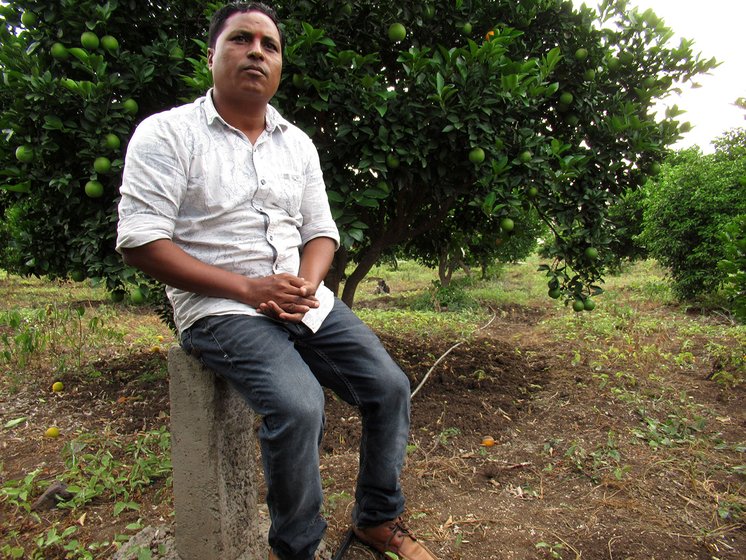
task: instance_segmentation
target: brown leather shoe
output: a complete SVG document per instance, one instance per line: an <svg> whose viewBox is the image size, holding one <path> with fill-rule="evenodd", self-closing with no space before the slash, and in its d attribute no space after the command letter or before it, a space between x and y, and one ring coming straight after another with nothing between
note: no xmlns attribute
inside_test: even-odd
<svg viewBox="0 0 746 560"><path fill-rule="evenodd" d="M353 527L354 534L361 542L383 554L390 552L394 553L402 560L438 560L424 545L420 544L404 525L401 517L377 526L364 528Z"/></svg>

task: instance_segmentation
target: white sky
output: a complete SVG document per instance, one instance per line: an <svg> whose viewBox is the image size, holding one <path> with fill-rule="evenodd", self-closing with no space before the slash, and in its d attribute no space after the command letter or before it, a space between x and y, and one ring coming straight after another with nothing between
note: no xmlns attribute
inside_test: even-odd
<svg viewBox="0 0 746 560"><path fill-rule="evenodd" d="M664 101L666 105L676 104L687 112L678 119L691 122L693 128L673 148L684 148L697 144L705 153L714 151L709 142L726 130L737 127L746 127L746 112L734 105L735 100L746 95L746 60L744 51L746 46L746 0L630 0L630 7L635 6L642 12L650 8L674 31L675 37L671 39L671 45L677 46L681 37L694 40L693 50L702 54L703 59L714 57L722 63L708 75L702 76L698 81L702 87L695 89L688 88L679 96L671 96ZM596 7L596 0L585 0L587 5ZM583 4L582 0L573 0L576 5Z"/></svg>

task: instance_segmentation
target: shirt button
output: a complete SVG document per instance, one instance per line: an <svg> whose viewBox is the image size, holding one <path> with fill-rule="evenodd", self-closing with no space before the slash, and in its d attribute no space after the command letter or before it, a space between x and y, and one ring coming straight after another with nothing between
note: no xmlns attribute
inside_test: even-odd
<svg viewBox="0 0 746 560"><path fill-rule="evenodd" d="M267 184L266 183L266 180L264 179L263 179L259 182L263 185Z"/></svg>

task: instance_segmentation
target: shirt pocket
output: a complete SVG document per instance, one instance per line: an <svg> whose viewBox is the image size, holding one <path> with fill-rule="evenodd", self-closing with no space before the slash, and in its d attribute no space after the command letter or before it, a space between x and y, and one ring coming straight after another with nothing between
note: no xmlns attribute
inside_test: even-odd
<svg viewBox="0 0 746 560"><path fill-rule="evenodd" d="M270 180L268 197L268 201L272 206L285 212L289 217L295 217L299 214L305 183L303 175L294 173L276 173Z"/></svg>

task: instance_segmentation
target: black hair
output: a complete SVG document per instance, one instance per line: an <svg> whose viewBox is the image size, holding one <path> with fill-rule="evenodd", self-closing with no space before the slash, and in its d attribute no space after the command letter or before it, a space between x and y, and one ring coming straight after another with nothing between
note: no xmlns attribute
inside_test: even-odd
<svg viewBox="0 0 746 560"><path fill-rule="evenodd" d="M244 13L254 11L258 11L269 17L276 27L279 34L282 49L284 52L285 42L285 37L279 22L279 19L274 9L267 5L261 2L236 2L227 4L216 11L213 15L210 24L208 35L208 47L214 48L218 37L225 25L226 20L235 13Z"/></svg>

